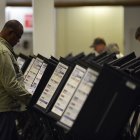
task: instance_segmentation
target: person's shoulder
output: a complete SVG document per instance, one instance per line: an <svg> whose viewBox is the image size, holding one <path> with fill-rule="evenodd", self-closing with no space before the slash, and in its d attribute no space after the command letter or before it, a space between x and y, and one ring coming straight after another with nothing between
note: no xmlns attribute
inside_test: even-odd
<svg viewBox="0 0 140 140"><path fill-rule="evenodd" d="M10 54L10 52L8 48L2 43L0 41L0 54L6 53Z"/></svg>

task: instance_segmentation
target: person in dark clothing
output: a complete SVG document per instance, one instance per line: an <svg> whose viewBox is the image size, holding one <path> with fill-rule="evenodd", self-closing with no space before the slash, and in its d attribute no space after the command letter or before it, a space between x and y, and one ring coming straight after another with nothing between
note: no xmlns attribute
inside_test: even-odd
<svg viewBox="0 0 140 140"><path fill-rule="evenodd" d="M136 30L135 35L135 39L139 41L140 41L140 28L139 26Z"/></svg>
<svg viewBox="0 0 140 140"><path fill-rule="evenodd" d="M21 23L19 21L15 20L10 20L5 23L5 24L3 28L0 33L0 140L16 140L18 139L17 134L15 120L16 112L25 111L28 104L30 100L31 96L25 88L24 85L24 78L16 60L16 57L13 51L13 47L18 43L23 33L23 27Z"/></svg>

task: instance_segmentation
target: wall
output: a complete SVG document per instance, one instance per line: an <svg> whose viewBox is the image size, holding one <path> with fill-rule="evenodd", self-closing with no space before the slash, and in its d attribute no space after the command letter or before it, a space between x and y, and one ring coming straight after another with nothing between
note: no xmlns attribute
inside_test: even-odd
<svg viewBox="0 0 140 140"><path fill-rule="evenodd" d="M32 7L6 7L6 21L13 19L15 19L19 20L22 24L24 28L24 33L21 39L20 38L20 42L14 47L14 52L18 55L20 53L21 53L28 56L31 55L33 55L33 46L32 31L33 27L32 26L32 21L33 11ZM24 45L26 41L27 43L28 41L26 49L25 49Z"/></svg>
<svg viewBox="0 0 140 140"><path fill-rule="evenodd" d="M24 28L24 32L32 32L32 21L33 11L32 7L6 7L6 11L5 9L6 15L6 21L13 19L18 19L16 20L20 21Z"/></svg>
<svg viewBox="0 0 140 140"><path fill-rule="evenodd" d="M127 54L134 51L136 54L136 55L140 56L140 44L139 42L135 40L135 32L137 27L140 26L140 7L125 7L124 12L124 34L125 40L124 38L125 43L124 41L125 45L125 54Z"/></svg>
<svg viewBox="0 0 140 140"><path fill-rule="evenodd" d="M35 55L39 53L48 58L49 57L52 55L54 56L55 54L55 20L55 16L54 1L52 0L43 0L39 1L37 0L33 0L33 5L34 17L33 28L34 26L33 33L33 51Z"/></svg>
<svg viewBox="0 0 140 140"><path fill-rule="evenodd" d="M0 30L1 30L5 22L5 11L6 1L5 0L1 0L0 3Z"/></svg>
<svg viewBox="0 0 140 140"><path fill-rule="evenodd" d="M123 43L124 37L123 39L124 21L123 23L124 14L123 7L79 7L77 8L58 8L57 11L57 15L56 26L57 32L56 36L57 36L56 48L56 52L57 56L65 56L69 53L77 54L78 53L82 51L86 53L87 53L91 52L91 48L89 48L95 37L103 37L106 41L107 43L116 42L117 42L121 49L121 52L123 52Z"/></svg>

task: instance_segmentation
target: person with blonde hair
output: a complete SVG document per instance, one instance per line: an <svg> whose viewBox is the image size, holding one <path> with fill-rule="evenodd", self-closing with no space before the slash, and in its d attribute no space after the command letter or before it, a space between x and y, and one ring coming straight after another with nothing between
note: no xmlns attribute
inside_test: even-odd
<svg viewBox="0 0 140 140"><path fill-rule="evenodd" d="M119 47L117 43L111 43L107 45L107 49L106 50L108 54L115 53L116 53L117 58L119 58L123 56L122 52L121 54L120 51Z"/></svg>

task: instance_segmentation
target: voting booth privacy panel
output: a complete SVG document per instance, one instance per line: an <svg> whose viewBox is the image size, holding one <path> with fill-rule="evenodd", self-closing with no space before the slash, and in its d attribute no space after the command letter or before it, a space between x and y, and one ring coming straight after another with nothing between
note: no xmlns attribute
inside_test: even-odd
<svg viewBox="0 0 140 140"><path fill-rule="evenodd" d="M54 139L59 139L62 134L64 139L71 139L71 137L69 138L69 134L73 135L74 139L87 140L93 139L94 140L108 139L109 140L120 140L124 133L124 129L129 121L132 113L139 104L140 95L140 81L139 83L140 74L139 70L140 66L140 59L136 57L135 53L133 52L123 57L118 59L115 53L110 54L104 53L96 57L95 54L90 54L86 55L82 52L74 56L70 55L65 58L56 59L52 55L49 59L39 54L37 56L30 58L30 62L26 68L24 73L25 79L25 86L32 96L32 98L29 104L28 108L36 112L39 116L39 120L45 120L43 125L50 128L49 123L45 124L46 120L53 124L52 132L56 135L56 131L58 136L58 137ZM22 63L23 63L23 60L19 59ZM26 58L24 64L27 60ZM44 134L45 137L45 131Z"/></svg>
<svg viewBox="0 0 140 140"><path fill-rule="evenodd" d="M102 71L95 84L93 89L79 115L73 127L74 131L76 131L80 135L82 139L84 139L92 137L95 139L99 139L99 140L104 138L111 139L117 139L117 138L125 125L129 119L130 116L132 112L135 108L137 104L138 95L139 91L140 90L138 85L130 78L126 77L123 74L123 78L120 72L116 71L110 67L106 66L104 66ZM114 83L114 79L115 77L115 81ZM107 80L104 79L109 79Z"/></svg>

